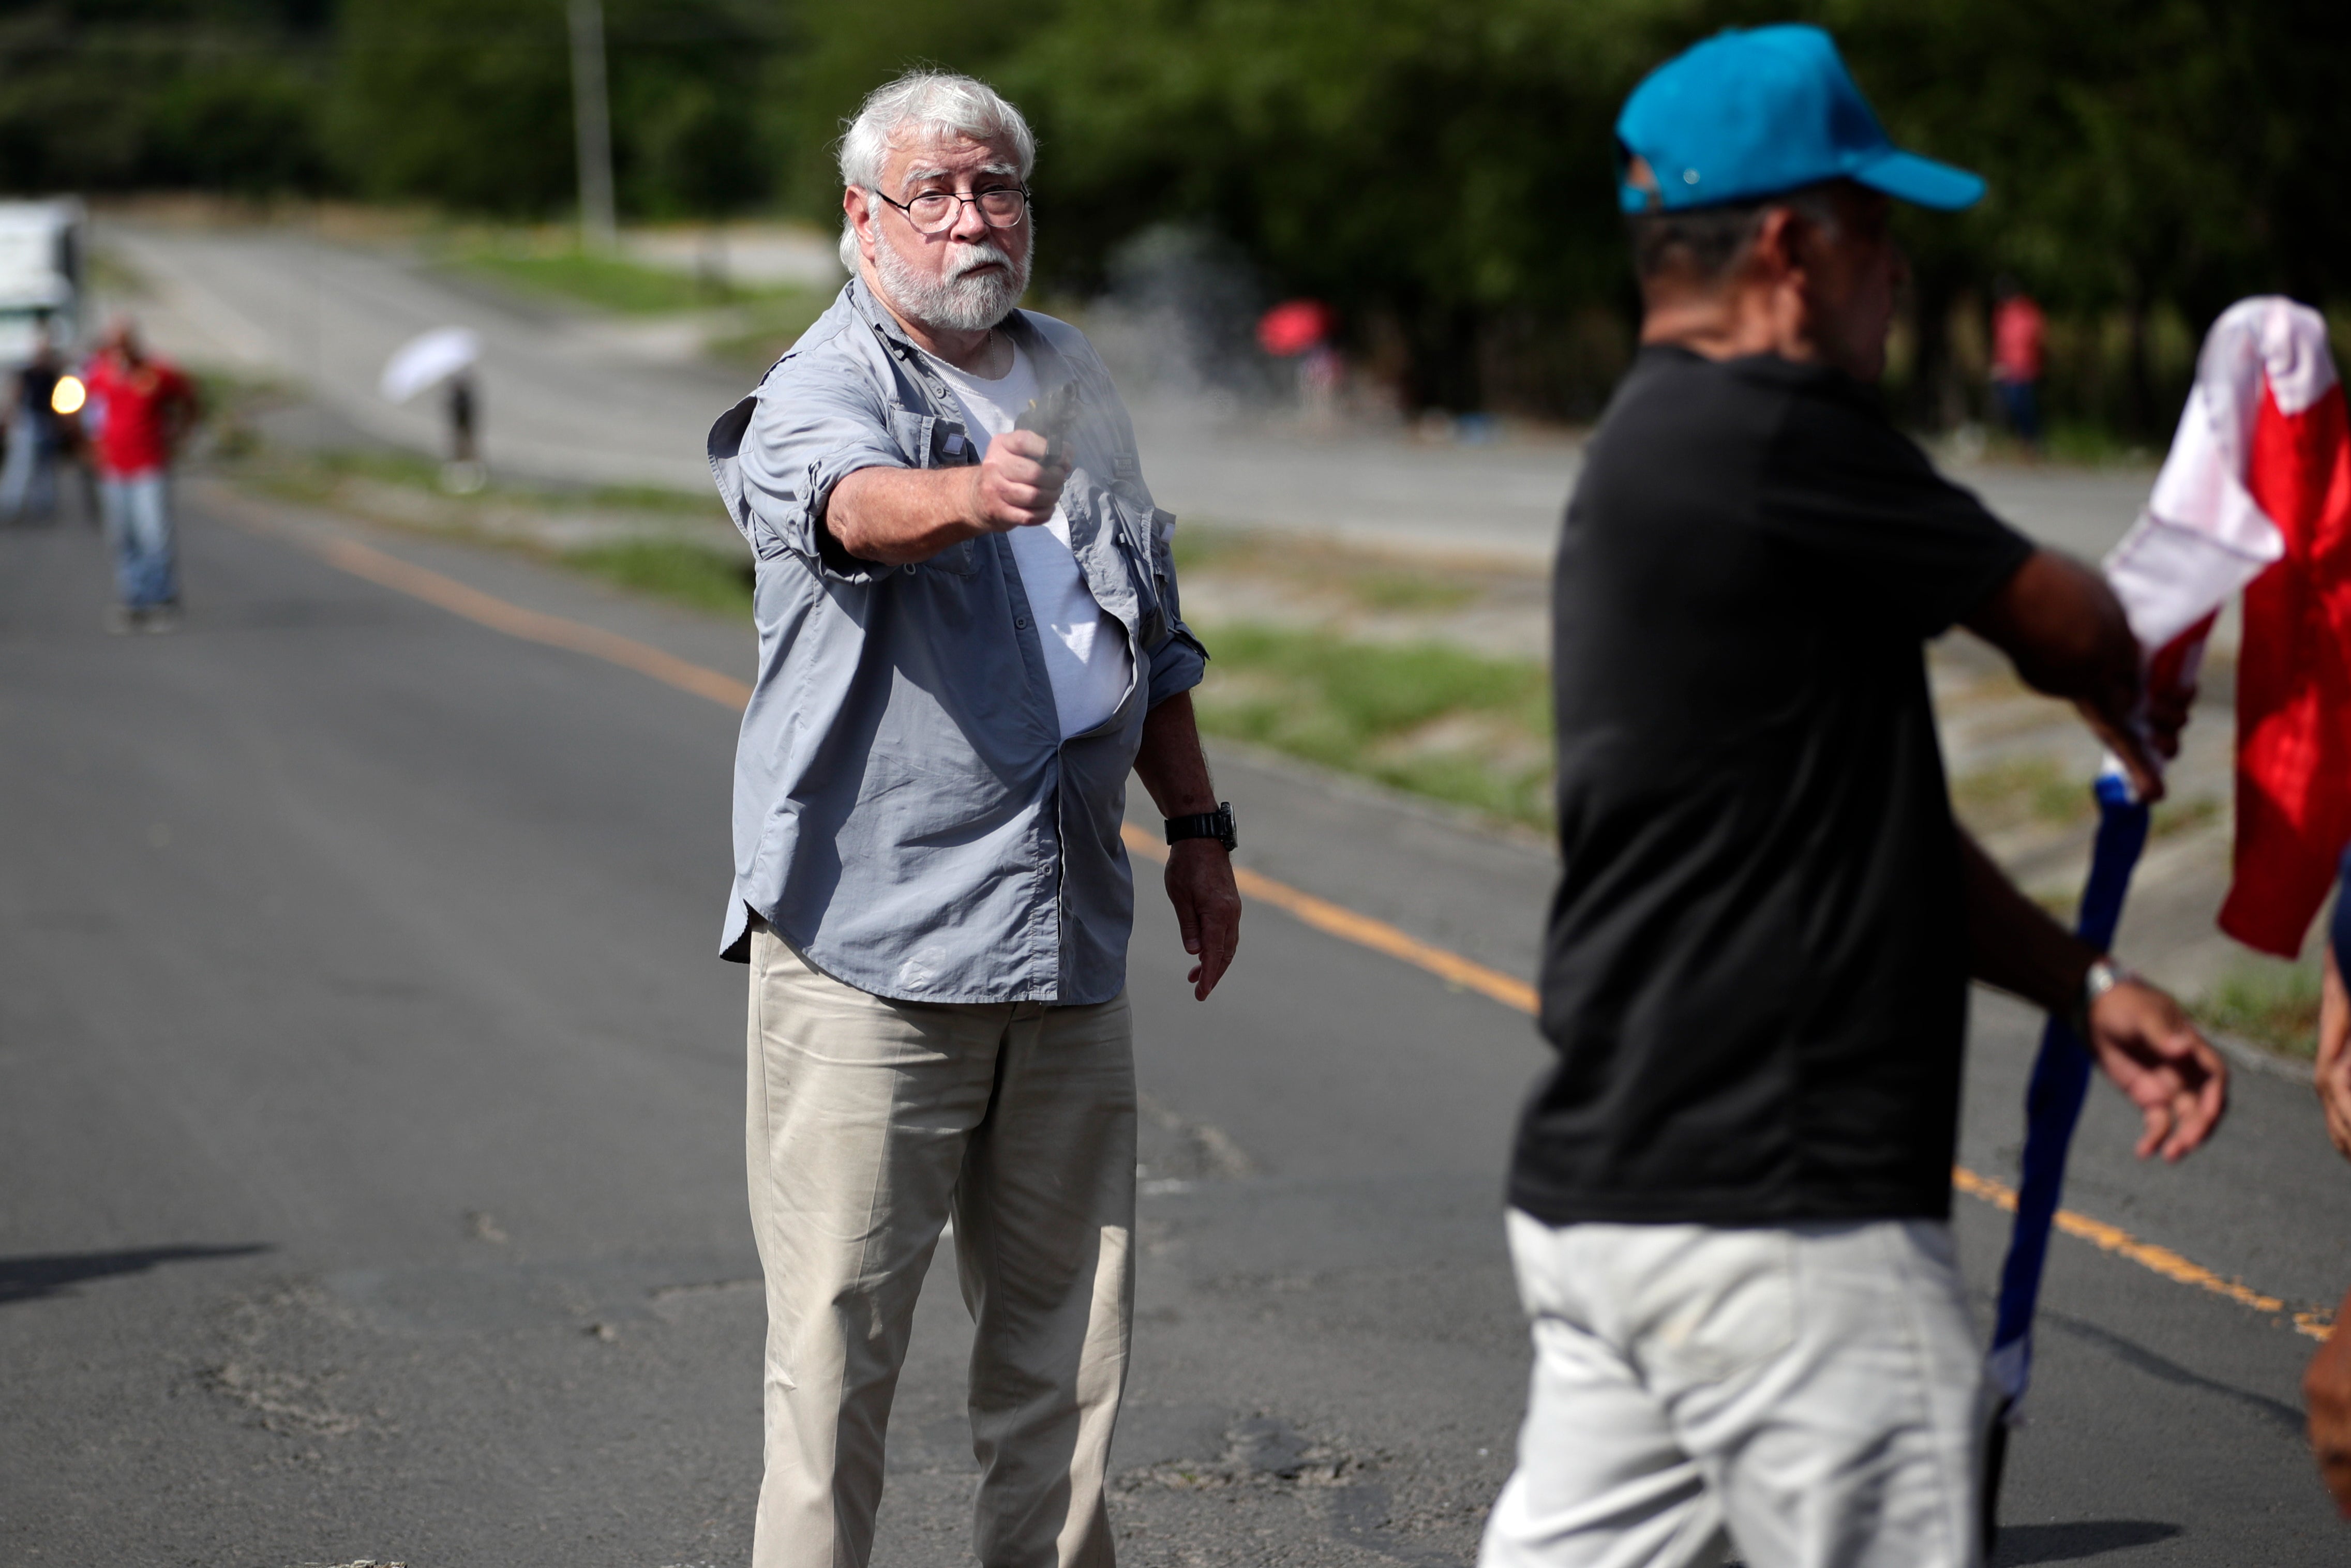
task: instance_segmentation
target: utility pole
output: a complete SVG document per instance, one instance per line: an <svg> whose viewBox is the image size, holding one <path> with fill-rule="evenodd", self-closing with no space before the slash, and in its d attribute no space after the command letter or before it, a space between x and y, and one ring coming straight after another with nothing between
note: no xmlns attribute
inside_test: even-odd
<svg viewBox="0 0 2351 1568"><path fill-rule="evenodd" d="M582 246L592 252L608 253L616 248L617 230L613 189L603 25L601 0L569 0L569 9Z"/></svg>

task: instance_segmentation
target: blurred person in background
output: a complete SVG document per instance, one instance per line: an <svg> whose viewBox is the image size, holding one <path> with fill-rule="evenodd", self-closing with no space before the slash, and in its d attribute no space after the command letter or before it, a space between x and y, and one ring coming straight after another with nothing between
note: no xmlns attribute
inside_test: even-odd
<svg viewBox="0 0 2351 1568"><path fill-rule="evenodd" d="M1234 956L1238 922L1230 810L1216 801L1190 706L1206 655L1179 618L1170 517L1152 504L1124 409L1092 347L1074 327L1016 308L1030 274L1032 134L1018 110L976 79L919 71L875 90L841 140L846 283L835 303L710 435L718 488L755 552L758 678L742 726L734 795L737 860L721 952L750 966L747 1156L752 1217L767 1281L766 1450L753 1552L758 1568L855 1568L868 1561L884 1470L884 1432L922 1281L948 1220L975 1334L967 1406L980 1479L974 1533L983 1564L1069 1568L1113 1562L1104 1478L1132 1332L1136 1112L1125 970L1134 893L1121 833L1130 769L1168 818L1165 883L1203 1000Z"/></svg>
<svg viewBox="0 0 2351 1568"><path fill-rule="evenodd" d="M468 465L478 462L476 430L478 396L475 380L469 367L451 375L444 394L445 413L450 436L450 463Z"/></svg>
<svg viewBox="0 0 2351 1568"><path fill-rule="evenodd" d="M2346 991L2346 977L2351 977L2351 850L2343 856L2328 941L2325 947L2314 1082L2332 1142L2346 1158L2351 1158L2351 992ZM2351 1519L2351 1293L2346 1293L2328 1336L2306 1370L2304 1387L2308 1410L2309 1436L2327 1487L2346 1517Z"/></svg>
<svg viewBox="0 0 2351 1568"><path fill-rule="evenodd" d="M2046 322L2041 308L2012 277L2003 277L1996 282L1992 328L1991 386L2004 422L2012 434L2031 450L2039 451L2043 430L2038 389L2043 371L2043 353Z"/></svg>
<svg viewBox="0 0 2351 1568"><path fill-rule="evenodd" d="M2225 1069L2170 998L2078 941L2017 890L1951 818L1922 644L1957 622L2004 650L2034 688L2076 700L2150 798L2161 786L2130 724L2139 696L2139 648L2101 574L2025 539L1937 474L1875 394L1905 265L1889 230L1891 200L1958 210L1981 196L1979 178L1894 148L1823 31L1791 25L1724 33L1660 67L1633 92L1617 123L1620 185L1644 307L1641 349L1591 440L1562 531L1554 581L1552 655L1562 872L1545 946L1541 1023L1560 1061L1527 1104L1512 1166L1509 1237L1536 1354L1515 1469L1489 1517L1484 1568L1710 1564L1727 1535L1750 1568L1971 1568L1981 1560L1980 1472L1991 1401L1948 1223L1970 977L2070 1017L2101 1068L2142 1110L2140 1153L2181 1157L2209 1136L2225 1107Z"/></svg>
<svg viewBox="0 0 2351 1568"><path fill-rule="evenodd" d="M37 337L33 356L14 379L5 417L6 448L5 465L0 465L0 517L11 522L26 518L46 521L55 513L57 496L56 473L61 443L61 420L53 404L62 371L59 358L46 328Z"/></svg>
<svg viewBox="0 0 2351 1568"><path fill-rule="evenodd" d="M174 365L145 352L132 320L120 316L111 322L84 375L88 398L83 417L99 480L105 527L115 555L119 602L109 616L110 630L170 632L180 624L180 591L169 484L171 460L200 412L194 386Z"/></svg>
<svg viewBox="0 0 2351 1568"><path fill-rule="evenodd" d="M444 395L444 410L449 434L449 456L442 474L443 487L455 494L475 494L487 486L487 468L481 459L478 434L480 409L479 385L472 366L460 367L448 380Z"/></svg>

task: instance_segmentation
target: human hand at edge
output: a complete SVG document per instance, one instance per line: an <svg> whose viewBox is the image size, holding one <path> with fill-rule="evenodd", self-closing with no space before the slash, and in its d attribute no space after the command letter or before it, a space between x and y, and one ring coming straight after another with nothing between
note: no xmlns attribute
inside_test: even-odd
<svg viewBox="0 0 2351 1568"><path fill-rule="evenodd" d="M2096 1000L2090 1011L2087 1046L2103 1071L2142 1112L2145 1130L2135 1149L2141 1159L2159 1150L2166 1161L2177 1161L2204 1143L2220 1124L2227 1105L2227 1066L2168 994L2133 977L2119 981Z"/></svg>
<svg viewBox="0 0 2351 1568"><path fill-rule="evenodd" d="M972 469L971 513L975 523L996 533L1043 524L1051 517L1071 469L1066 461L1052 455L1046 437L1037 433L1016 430L993 437L981 462Z"/></svg>
<svg viewBox="0 0 2351 1568"><path fill-rule="evenodd" d="M2132 720L2116 718L2106 706L2083 700L2075 705L2078 713L2099 741L2121 762L2137 798L2150 805L2164 799L2167 789L2158 752L2167 757L2176 753L2178 730L2175 727L2167 737L2158 737L2152 744ZM2165 738L2168 739L2170 750L2163 751Z"/></svg>
<svg viewBox="0 0 2351 1568"><path fill-rule="evenodd" d="M1176 915L1186 951L1199 960L1188 973L1197 1000L1206 1000L1230 965L1237 952L1241 902L1228 853L1218 841L1210 838L1184 840L1171 846L1165 871L1165 884Z"/></svg>
<svg viewBox="0 0 2351 1568"><path fill-rule="evenodd" d="M2182 734L2189 720L2199 688L2194 682L2152 686L2147 695L2145 719L2146 731L2152 749L2167 762L2179 757Z"/></svg>
<svg viewBox="0 0 2351 1568"><path fill-rule="evenodd" d="M2335 1326L2307 1366L2302 1385L2307 1409L2307 1434L2325 1484L2345 1518L2351 1518L2351 1294L2347 1294L2336 1312Z"/></svg>
<svg viewBox="0 0 2351 1568"><path fill-rule="evenodd" d="M2331 946L2325 950L2314 1085L2325 1116L2329 1136L2337 1150L2351 1158L2351 999Z"/></svg>

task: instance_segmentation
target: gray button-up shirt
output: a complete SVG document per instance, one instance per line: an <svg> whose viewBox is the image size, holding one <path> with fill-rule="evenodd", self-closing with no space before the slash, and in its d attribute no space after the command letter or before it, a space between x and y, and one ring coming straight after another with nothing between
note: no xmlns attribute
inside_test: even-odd
<svg viewBox="0 0 2351 1568"><path fill-rule="evenodd" d="M873 995L929 1002L1104 1002L1123 987L1134 892L1121 835L1124 790L1149 707L1200 681L1206 654L1178 617L1171 516L1155 508L1142 478L1131 424L1105 370L1081 331L1050 317L1017 311L1003 328L1031 359L1042 393L1074 378L1084 407L1072 436L1077 462L1061 497L1073 551L1098 606L1125 628L1136 675L1113 715L1093 729L1062 741L1038 628L1007 539L987 534L897 569L848 557L821 525L833 486L865 467L935 468L977 461L958 401L861 280L853 280L757 389L713 426L708 452L721 497L755 551L758 674L740 733L734 790L735 875L721 943L724 956L743 959L755 912L820 969Z"/></svg>

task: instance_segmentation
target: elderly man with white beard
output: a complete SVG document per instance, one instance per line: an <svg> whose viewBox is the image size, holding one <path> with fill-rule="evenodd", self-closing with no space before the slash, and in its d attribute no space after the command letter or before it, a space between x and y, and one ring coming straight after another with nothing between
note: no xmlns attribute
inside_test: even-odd
<svg viewBox="0 0 2351 1568"><path fill-rule="evenodd" d="M1179 617L1170 517L1153 506L1122 403L1084 336L1059 319L1018 309L1031 262L1033 137L1019 111L977 80L924 71L874 91L841 143L848 282L835 303L710 435L717 486L757 557L758 680L741 727L734 795L735 865L721 952L749 966L747 1158L752 1219L766 1277L765 1468L755 1534L756 1568L841 1568L868 1561L882 1483L884 1428L923 1275L951 1218L962 1293L976 1324L968 1403L979 1480L975 1544L987 1568L1111 1563L1103 1477L1126 1364L1133 1301L1135 1107L1124 968L1134 896L1121 831L1130 768L1167 819L1166 885L1202 1000L1231 963L1238 937L1231 810L1216 800L1189 701L1207 655ZM1074 410L1053 432L1015 428L1030 405Z"/></svg>

